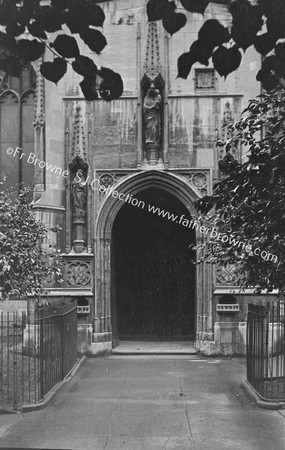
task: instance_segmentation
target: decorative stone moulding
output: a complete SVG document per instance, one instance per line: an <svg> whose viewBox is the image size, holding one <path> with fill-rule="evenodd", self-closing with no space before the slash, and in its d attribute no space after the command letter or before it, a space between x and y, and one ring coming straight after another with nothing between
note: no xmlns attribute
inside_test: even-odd
<svg viewBox="0 0 285 450"><path fill-rule="evenodd" d="M234 314L239 312L240 311L239 304L217 304L216 309L217 313L222 314Z"/></svg>
<svg viewBox="0 0 285 450"><path fill-rule="evenodd" d="M89 314L90 312L90 307L89 305L87 306L77 306L77 314Z"/></svg>

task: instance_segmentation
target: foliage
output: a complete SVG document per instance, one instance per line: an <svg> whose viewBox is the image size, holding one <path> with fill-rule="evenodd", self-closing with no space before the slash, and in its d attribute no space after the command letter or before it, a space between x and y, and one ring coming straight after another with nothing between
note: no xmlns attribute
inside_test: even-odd
<svg viewBox="0 0 285 450"><path fill-rule="evenodd" d="M62 264L59 258L56 254L46 254L41 247L46 237L47 231L43 223L35 218L28 201L29 189L24 189L15 195L10 191L2 186L0 194L0 287L3 288L4 297L11 295L24 295L31 294L38 298L44 298L46 291L44 287L45 283L57 275L60 282L61 268Z"/></svg>
<svg viewBox="0 0 285 450"><path fill-rule="evenodd" d="M40 58L47 47L55 54L55 61L42 63L41 72L45 78L56 83L65 75L68 62L75 71L84 77L80 85L86 99L95 100L99 96L108 101L118 98L123 94L123 83L120 75L109 69L108 80L101 77L95 63L90 74L88 70L93 62L89 57L80 54L78 43L81 39L95 54L100 54L107 44L106 39L100 30L103 26L105 19L104 13L96 0L51 0L49 5L39 0L4 0L0 6L0 25L5 26L5 32L0 32L0 69L14 76L18 76L25 65ZM265 57L257 77L267 91L277 87L279 78L285 78L285 43L279 41L285 38L285 9L284 0L228 0L223 1L229 5L229 11L232 16L232 22L230 31L215 19L210 19L205 22L198 33L198 38L185 53L178 58L178 77L187 78L195 61L207 66L211 57L214 67L220 75L225 77L240 66L242 59L242 52L254 45L255 49ZM211 0L182 0L178 1L160 0L148 0L147 7L148 21L161 20L166 31L172 35L184 27L187 22L187 17L182 11L204 14ZM23 33L28 31L33 39L28 38Z"/></svg>
<svg viewBox="0 0 285 450"><path fill-rule="evenodd" d="M196 202L196 207L201 211L204 223L210 228L214 228L228 236L227 242L211 238L204 251L203 259L209 262L218 262L222 264L239 264L241 271L247 274L246 285L258 287L270 291L274 289L285 290L285 154L285 90L281 88L260 96L250 101L241 118L237 123L230 126L232 137L226 142L218 142L218 145L226 147L227 155L219 166L225 174L214 187L214 192L212 196L206 196ZM231 154L231 148L243 143L247 149L247 159L243 164L238 164ZM234 239L248 246L244 248L234 244ZM206 218L211 209L215 210L215 216ZM259 254L255 254L256 248L260 249Z"/></svg>
<svg viewBox="0 0 285 450"><path fill-rule="evenodd" d="M80 84L86 99L91 100L98 98L98 92L103 99L109 101L120 97L123 92L123 83L120 75L108 68L108 78L104 78L90 58L80 54L77 41L81 39L94 53L100 54L107 44L106 39L98 28L102 28L105 18L102 8L93 0L51 0L50 5L42 5L41 0L24 0L20 2L16 0L4 0L0 5L0 25L5 26L5 32L0 32L0 69L12 76L19 77L22 69L30 62L37 60L43 55L46 48L50 49L56 58L51 62L43 62L40 69L43 76L48 80L57 84L66 72L68 62L75 71L84 77ZM27 38L24 32L28 32L34 39ZM93 71L88 73L91 65ZM70 36L69 32L76 36Z"/></svg>
<svg viewBox="0 0 285 450"><path fill-rule="evenodd" d="M198 38L191 46L188 52L183 53L178 59L178 77L186 79L191 71L192 66L196 61L208 67L211 56L214 67L220 75L225 77L240 66L242 58L241 50L246 51L252 44L262 56L266 56L263 61L261 69L256 76L266 90L276 89L280 78L285 78L285 43L278 41L285 38L285 7L284 0L258 0L254 2L250 0L228 0L229 11L232 16L232 22L230 31L215 19L209 19L202 26L198 34ZM177 11L180 7L179 2L164 0L149 0L147 4L147 14L150 21L161 20L166 31L172 35L185 26L188 18L182 13ZM181 0L181 5L187 12L204 14L210 0Z"/></svg>

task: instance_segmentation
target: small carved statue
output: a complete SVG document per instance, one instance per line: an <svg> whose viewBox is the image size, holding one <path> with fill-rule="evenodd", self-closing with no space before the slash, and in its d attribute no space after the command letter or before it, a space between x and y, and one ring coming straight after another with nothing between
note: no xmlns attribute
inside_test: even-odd
<svg viewBox="0 0 285 450"><path fill-rule="evenodd" d="M73 212L78 213L85 213L86 210L87 198L86 180L85 178L82 170L78 170L72 182L72 198Z"/></svg>
<svg viewBox="0 0 285 450"><path fill-rule="evenodd" d="M155 89L153 85L148 89L144 102L143 106L145 127L145 144L154 144L159 146L161 141L161 110L162 98L158 89Z"/></svg>

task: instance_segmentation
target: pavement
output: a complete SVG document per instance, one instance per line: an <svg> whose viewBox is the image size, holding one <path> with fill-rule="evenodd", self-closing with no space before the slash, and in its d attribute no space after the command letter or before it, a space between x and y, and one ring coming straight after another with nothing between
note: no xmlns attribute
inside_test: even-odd
<svg viewBox="0 0 285 450"><path fill-rule="evenodd" d="M0 447L8 449L13 448L120 450L180 450L197 449L222 450L226 449L243 450L285 450L285 410L274 411L257 408L248 398L239 385L245 377L245 358L206 358L189 355L114 355L107 357L86 359L74 377L43 410L21 414L0 415Z"/></svg>

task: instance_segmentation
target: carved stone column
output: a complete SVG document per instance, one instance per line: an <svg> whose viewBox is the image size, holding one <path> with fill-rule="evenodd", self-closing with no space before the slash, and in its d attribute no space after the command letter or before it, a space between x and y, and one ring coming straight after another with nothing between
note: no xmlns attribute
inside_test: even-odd
<svg viewBox="0 0 285 450"><path fill-rule="evenodd" d="M45 161L45 109L44 86L44 79L40 72L40 66L42 62L42 58L40 60L32 64L36 74L35 104L33 125L34 127L34 152L37 157L40 161ZM43 192L45 188L45 174L43 169L39 168L39 165L35 165L35 201L37 201L40 195L40 192Z"/></svg>
<svg viewBox="0 0 285 450"><path fill-rule="evenodd" d="M84 233L85 219L85 214L75 213L74 212L73 218L74 232L74 236L73 245L75 253L81 253L84 251L85 247Z"/></svg>

